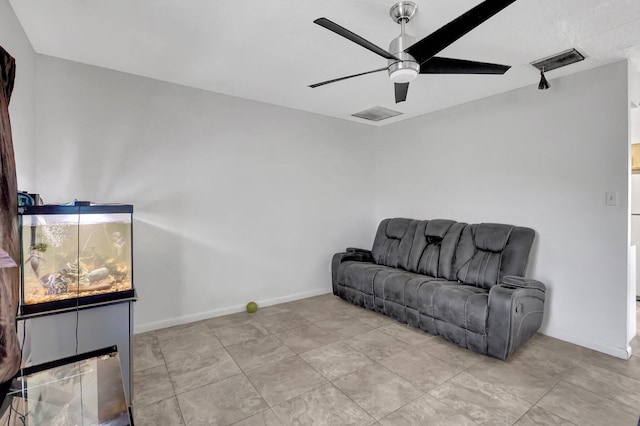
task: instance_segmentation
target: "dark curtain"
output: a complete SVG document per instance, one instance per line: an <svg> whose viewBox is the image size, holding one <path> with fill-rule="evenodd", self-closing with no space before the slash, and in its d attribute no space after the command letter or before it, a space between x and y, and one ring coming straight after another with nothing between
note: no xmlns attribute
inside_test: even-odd
<svg viewBox="0 0 640 426"><path fill-rule="evenodd" d="M20 263L17 215L17 179L9 113L8 107L13 88L15 76L15 60L0 46L0 248L7 252L16 263ZM0 383L10 380L18 370L20 366L20 351L16 331L16 317L19 293L19 271L17 267L0 269Z"/></svg>

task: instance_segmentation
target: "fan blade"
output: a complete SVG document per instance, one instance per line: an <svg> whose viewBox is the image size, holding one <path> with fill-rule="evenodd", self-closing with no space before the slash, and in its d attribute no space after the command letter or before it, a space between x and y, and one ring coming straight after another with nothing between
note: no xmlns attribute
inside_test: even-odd
<svg viewBox="0 0 640 426"><path fill-rule="evenodd" d="M486 0L411 46L404 51L413 56L416 60L421 65L454 42L517 0Z"/></svg>
<svg viewBox="0 0 640 426"><path fill-rule="evenodd" d="M385 67L365 72L347 76L334 79L310 85L307 87L314 88L343 80L352 78L360 76L374 73L387 70L389 68Z"/></svg>
<svg viewBox="0 0 640 426"><path fill-rule="evenodd" d="M420 74L491 74L502 75L511 68L510 66L490 63L477 62L473 61L440 57L433 57L421 65L420 66Z"/></svg>
<svg viewBox="0 0 640 426"><path fill-rule="evenodd" d="M409 86L409 83L394 83L395 91L395 97L396 103L402 102L406 100Z"/></svg>
<svg viewBox="0 0 640 426"><path fill-rule="evenodd" d="M358 35L339 25L325 18L320 18L313 21L315 23L337 34L342 36L359 45L389 60L400 60L400 59L388 52Z"/></svg>

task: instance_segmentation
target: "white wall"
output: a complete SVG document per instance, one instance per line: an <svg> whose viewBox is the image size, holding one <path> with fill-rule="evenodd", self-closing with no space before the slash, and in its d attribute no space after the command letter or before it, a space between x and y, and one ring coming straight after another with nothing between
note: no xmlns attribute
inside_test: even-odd
<svg viewBox="0 0 640 426"><path fill-rule="evenodd" d="M373 195L369 183L373 178L371 140L375 129L345 121L198 90L39 55L37 65L37 187L48 202L68 202L75 198L103 202L134 203L134 245L135 283L140 299L136 306L136 330L141 331L239 310L250 300L269 303L330 292L330 261L332 254L352 245L370 245L375 229Z"/></svg>
<svg viewBox="0 0 640 426"><path fill-rule="evenodd" d="M446 218L466 222L500 222L532 227L537 232L528 275L545 283L548 289L543 333L621 357L626 356L629 145L628 130L627 63L621 62L551 81L551 89L542 93L532 86L382 128L377 138L376 208L378 221L385 217ZM605 206L605 191L618 191L620 201L618 207Z"/></svg>
<svg viewBox="0 0 640 426"><path fill-rule="evenodd" d="M35 190L35 59L36 55L31 45L7 0L0 0L0 45L16 59L16 78L9 109L12 127L12 134L14 147L19 190Z"/></svg>

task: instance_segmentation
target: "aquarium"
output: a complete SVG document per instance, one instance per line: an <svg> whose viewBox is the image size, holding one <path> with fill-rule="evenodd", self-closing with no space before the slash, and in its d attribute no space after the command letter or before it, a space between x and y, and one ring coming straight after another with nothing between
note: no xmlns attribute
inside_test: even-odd
<svg viewBox="0 0 640 426"><path fill-rule="evenodd" d="M20 208L19 223L21 246L21 299L20 314L24 315L68 309L80 306L110 302L134 297L132 274L132 217L133 207L129 205L80 205L62 206L47 205L43 206L25 206Z"/></svg>

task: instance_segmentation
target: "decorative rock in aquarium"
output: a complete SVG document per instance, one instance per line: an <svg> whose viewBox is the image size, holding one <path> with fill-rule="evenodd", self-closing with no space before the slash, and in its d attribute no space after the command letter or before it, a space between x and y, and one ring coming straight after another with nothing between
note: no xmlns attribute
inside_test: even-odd
<svg viewBox="0 0 640 426"><path fill-rule="evenodd" d="M48 274L41 278L40 280L46 290L46 295L56 295L66 293L68 288L69 282L62 274L56 273Z"/></svg>
<svg viewBox="0 0 640 426"><path fill-rule="evenodd" d="M75 285L85 286L90 284L90 283L87 277L87 271L81 264L77 259L76 261L67 263L67 266L60 271L59 272L72 281L73 281Z"/></svg>
<svg viewBox="0 0 640 426"><path fill-rule="evenodd" d="M91 283L107 278L109 275L109 271L106 267L102 267L89 272L86 276L90 284Z"/></svg>

